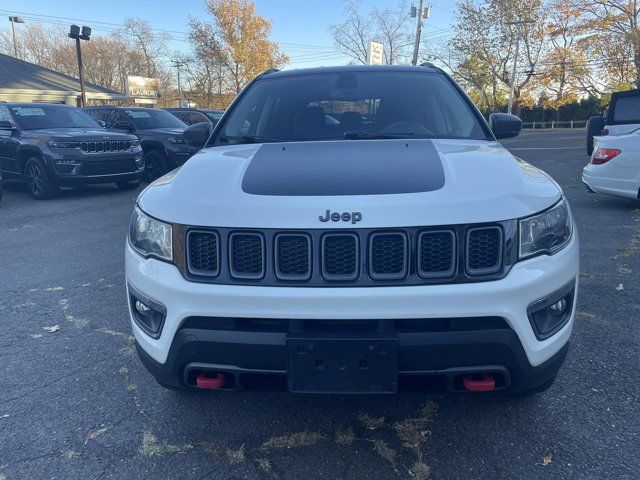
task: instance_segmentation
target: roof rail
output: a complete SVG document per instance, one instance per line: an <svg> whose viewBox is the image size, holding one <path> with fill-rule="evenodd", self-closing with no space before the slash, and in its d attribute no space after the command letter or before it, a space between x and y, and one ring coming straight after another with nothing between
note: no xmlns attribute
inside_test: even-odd
<svg viewBox="0 0 640 480"><path fill-rule="evenodd" d="M433 63L429 62L424 62L419 65L421 67L437 68Z"/></svg>
<svg viewBox="0 0 640 480"><path fill-rule="evenodd" d="M276 68L271 68L258 75L261 76L266 75L272 73L279 72L280 70Z"/></svg>

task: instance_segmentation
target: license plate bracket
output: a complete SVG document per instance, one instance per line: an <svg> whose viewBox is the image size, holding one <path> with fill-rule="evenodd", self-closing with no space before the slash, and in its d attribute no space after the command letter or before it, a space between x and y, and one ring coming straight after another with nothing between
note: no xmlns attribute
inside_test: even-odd
<svg viewBox="0 0 640 480"><path fill-rule="evenodd" d="M287 342L289 355L288 376L288 387L290 391L301 393L371 393L395 393L397 389L398 365L397 340L388 338L348 339L289 338Z"/></svg>

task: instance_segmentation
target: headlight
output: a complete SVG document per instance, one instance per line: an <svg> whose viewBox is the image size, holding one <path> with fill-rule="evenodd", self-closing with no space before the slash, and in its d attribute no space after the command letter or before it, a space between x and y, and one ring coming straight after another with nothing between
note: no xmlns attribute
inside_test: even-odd
<svg viewBox="0 0 640 480"><path fill-rule="evenodd" d="M151 256L168 261L172 261L172 225L160 221L150 217L137 207L133 211L130 224L129 237L131 246L139 253L144 256Z"/></svg>
<svg viewBox="0 0 640 480"><path fill-rule="evenodd" d="M136 148L140 146L140 144L139 140L132 140L131 143L131 149Z"/></svg>
<svg viewBox="0 0 640 480"><path fill-rule="evenodd" d="M568 205L564 198L551 208L543 212L530 217L519 220L519 231L520 237L519 258L522 259L541 254L552 254L563 248L570 240L572 232L572 220Z"/></svg>
<svg viewBox="0 0 640 480"><path fill-rule="evenodd" d="M79 147L79 146L78 142L67 142L49 141L48 143L49 147L59 149L66 149L75 148Z"/></svg>
<svg viewBox="0 0 640 480"><path fill-rule="evenodd" d="M187 142L187 140L183 137L170 137L172 138L168 138L168 141L173 144L186 144Z"/></svg>

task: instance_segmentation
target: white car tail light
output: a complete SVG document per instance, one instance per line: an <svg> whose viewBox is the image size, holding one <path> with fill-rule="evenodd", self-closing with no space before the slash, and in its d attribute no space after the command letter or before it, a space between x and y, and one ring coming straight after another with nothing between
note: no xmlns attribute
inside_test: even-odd
<svg viewBox="0 0 640 480"><path fill-rule="evenodd" d="M609 161L621 153L621 150L617 149L599 148L594 154L592 160L592 164L597 165L603 164Z"/></svg>

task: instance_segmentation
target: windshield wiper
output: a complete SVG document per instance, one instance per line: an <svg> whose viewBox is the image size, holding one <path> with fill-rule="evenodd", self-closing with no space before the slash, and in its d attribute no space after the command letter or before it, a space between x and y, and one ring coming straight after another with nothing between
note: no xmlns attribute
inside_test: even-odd
<svg viewBox="0 0 640 480"><path fill-rule="evenodd" d="M235 136L223 135L217 138L219 141L229 143L232 141L236 144L266 143L281 142L282 140L268 138L266 137L245 135L247 136Z"/></svg>
<svg viewBox="0 0 640 480"><path fill-rule="evenodd" d="M410 132L391 134L375 134L363 131L350 131L344 133L344 138L350 140L373 139L394 139L412 137L416 137L415 133Z"/></svg>

